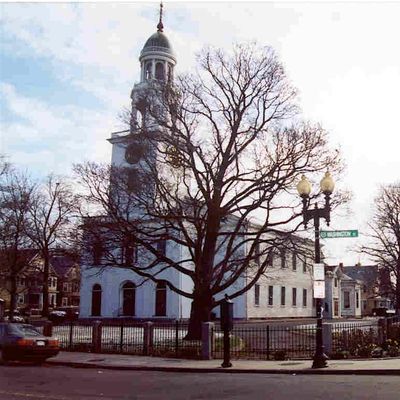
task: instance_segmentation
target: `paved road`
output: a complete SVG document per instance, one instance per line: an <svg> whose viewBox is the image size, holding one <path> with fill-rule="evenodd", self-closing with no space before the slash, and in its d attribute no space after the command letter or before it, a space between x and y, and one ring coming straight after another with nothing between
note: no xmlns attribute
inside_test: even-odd
<svg viewBox="0 0 400 400"><path fill-rule="evenodd" d="M57 367L47 365L37 367L28 365L15 364L7 366L0 366L0 400L99 400L202 400L207 399L230 400L256 400L260 399L285 400L289 399L310 400L318 399L331 400L399 400L400 381L398 376L363 376L279 375L190 373L172 373L104 370Z"/></svg>

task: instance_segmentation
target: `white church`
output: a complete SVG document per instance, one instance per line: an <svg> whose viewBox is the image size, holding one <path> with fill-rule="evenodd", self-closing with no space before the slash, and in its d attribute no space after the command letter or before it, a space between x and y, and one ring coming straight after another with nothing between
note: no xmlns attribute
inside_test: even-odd
<svg viewBox="0 0 400 400"><path fill-rule="evenodd" d="M185 319L190 317L191 299L186 298L167 288L165 284L147 281L142 284L142 278L130 270L118 266L102 269L93 262L81 266L80 311L80 318ZM312 260L300 260L295 252L290 254L286 253L273 259L267 277L263 276L251 290L234 299L234 318L311 317L315 315L313 304ZM135 165L140 157L140 152L133 141L131 133L141 118L141 95L152 81L165 82L173 80L175 66L177 61L171 45L165 34L161 16L155 33L146 41L139 58L141 69L140 82L134 85L131 95L132 103L132 112L131 131L113 133L108 140L112 146L111 165L135 169ZM191 291L193 286L192 280L172 268L163 272L162 278L174 283L174 286L186 292ZM171 259L182 259L183 248L167 243L164 250ZM244 284L245 276L236 285ZM219 310L214 310L218 316Z"/></svg>

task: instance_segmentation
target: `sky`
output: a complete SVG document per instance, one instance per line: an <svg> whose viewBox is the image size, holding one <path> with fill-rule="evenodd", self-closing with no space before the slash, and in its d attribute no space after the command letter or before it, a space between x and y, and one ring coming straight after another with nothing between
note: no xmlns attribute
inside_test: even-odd
<svg viewBox="0 0 400 400"><path fill-rule="evenodd" d="M354 196L349 210L340 210L332 216L330 230L359 229L359 237L350 239L323 239L327 263L343 262L347 265L370 261L353 250L364 241L372 211L372 204L380 185L400 182L399 130L400 56L399 46L400 30L400 2L329 2L325 1L265 2L164 2L164 32L170 39L178 60L176 72L186 72L194 69L196 53L207 45L230 49L233 43L255 40L260 44L272 46L277 52L290 79L299 91L304 118L321 124L330 132L331 146L341 148L347 167L345 174L337 181L337 187L351 190ZM123 108L130 105L130 91L139 78L139 54L147 38L157 29L159 2L143 2L131 3L102 2L90 3L0 3L0 154L5 154L8 161L38 177L51 173L70 174L72 164L85 161L110 162L111 146L106 140L112 132L125 128L118 117Z"/></svg>

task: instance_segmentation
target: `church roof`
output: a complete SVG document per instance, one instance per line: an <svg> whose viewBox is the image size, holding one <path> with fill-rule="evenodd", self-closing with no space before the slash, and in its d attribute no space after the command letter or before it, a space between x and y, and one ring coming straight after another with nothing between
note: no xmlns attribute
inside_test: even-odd
<svg viewBox="0 0 400 400"><path fill-rule="evenodd" d="M141 52L140 57L141 58L147 55L154 53L164 53L168 56L173 58L175 61L175 58L173 50L169 40L165 34L161 31L157 31L148 38Z"/></svg>

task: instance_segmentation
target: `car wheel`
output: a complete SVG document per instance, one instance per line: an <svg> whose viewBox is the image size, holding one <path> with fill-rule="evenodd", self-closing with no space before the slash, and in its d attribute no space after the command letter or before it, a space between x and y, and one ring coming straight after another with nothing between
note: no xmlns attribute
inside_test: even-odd
<svg viewBox="0 0 400 400"><path fill-rule="evenodd" d="M0 349L0 364L6 364L8 360L8 358L5 353L4 350Z"/></svg>

